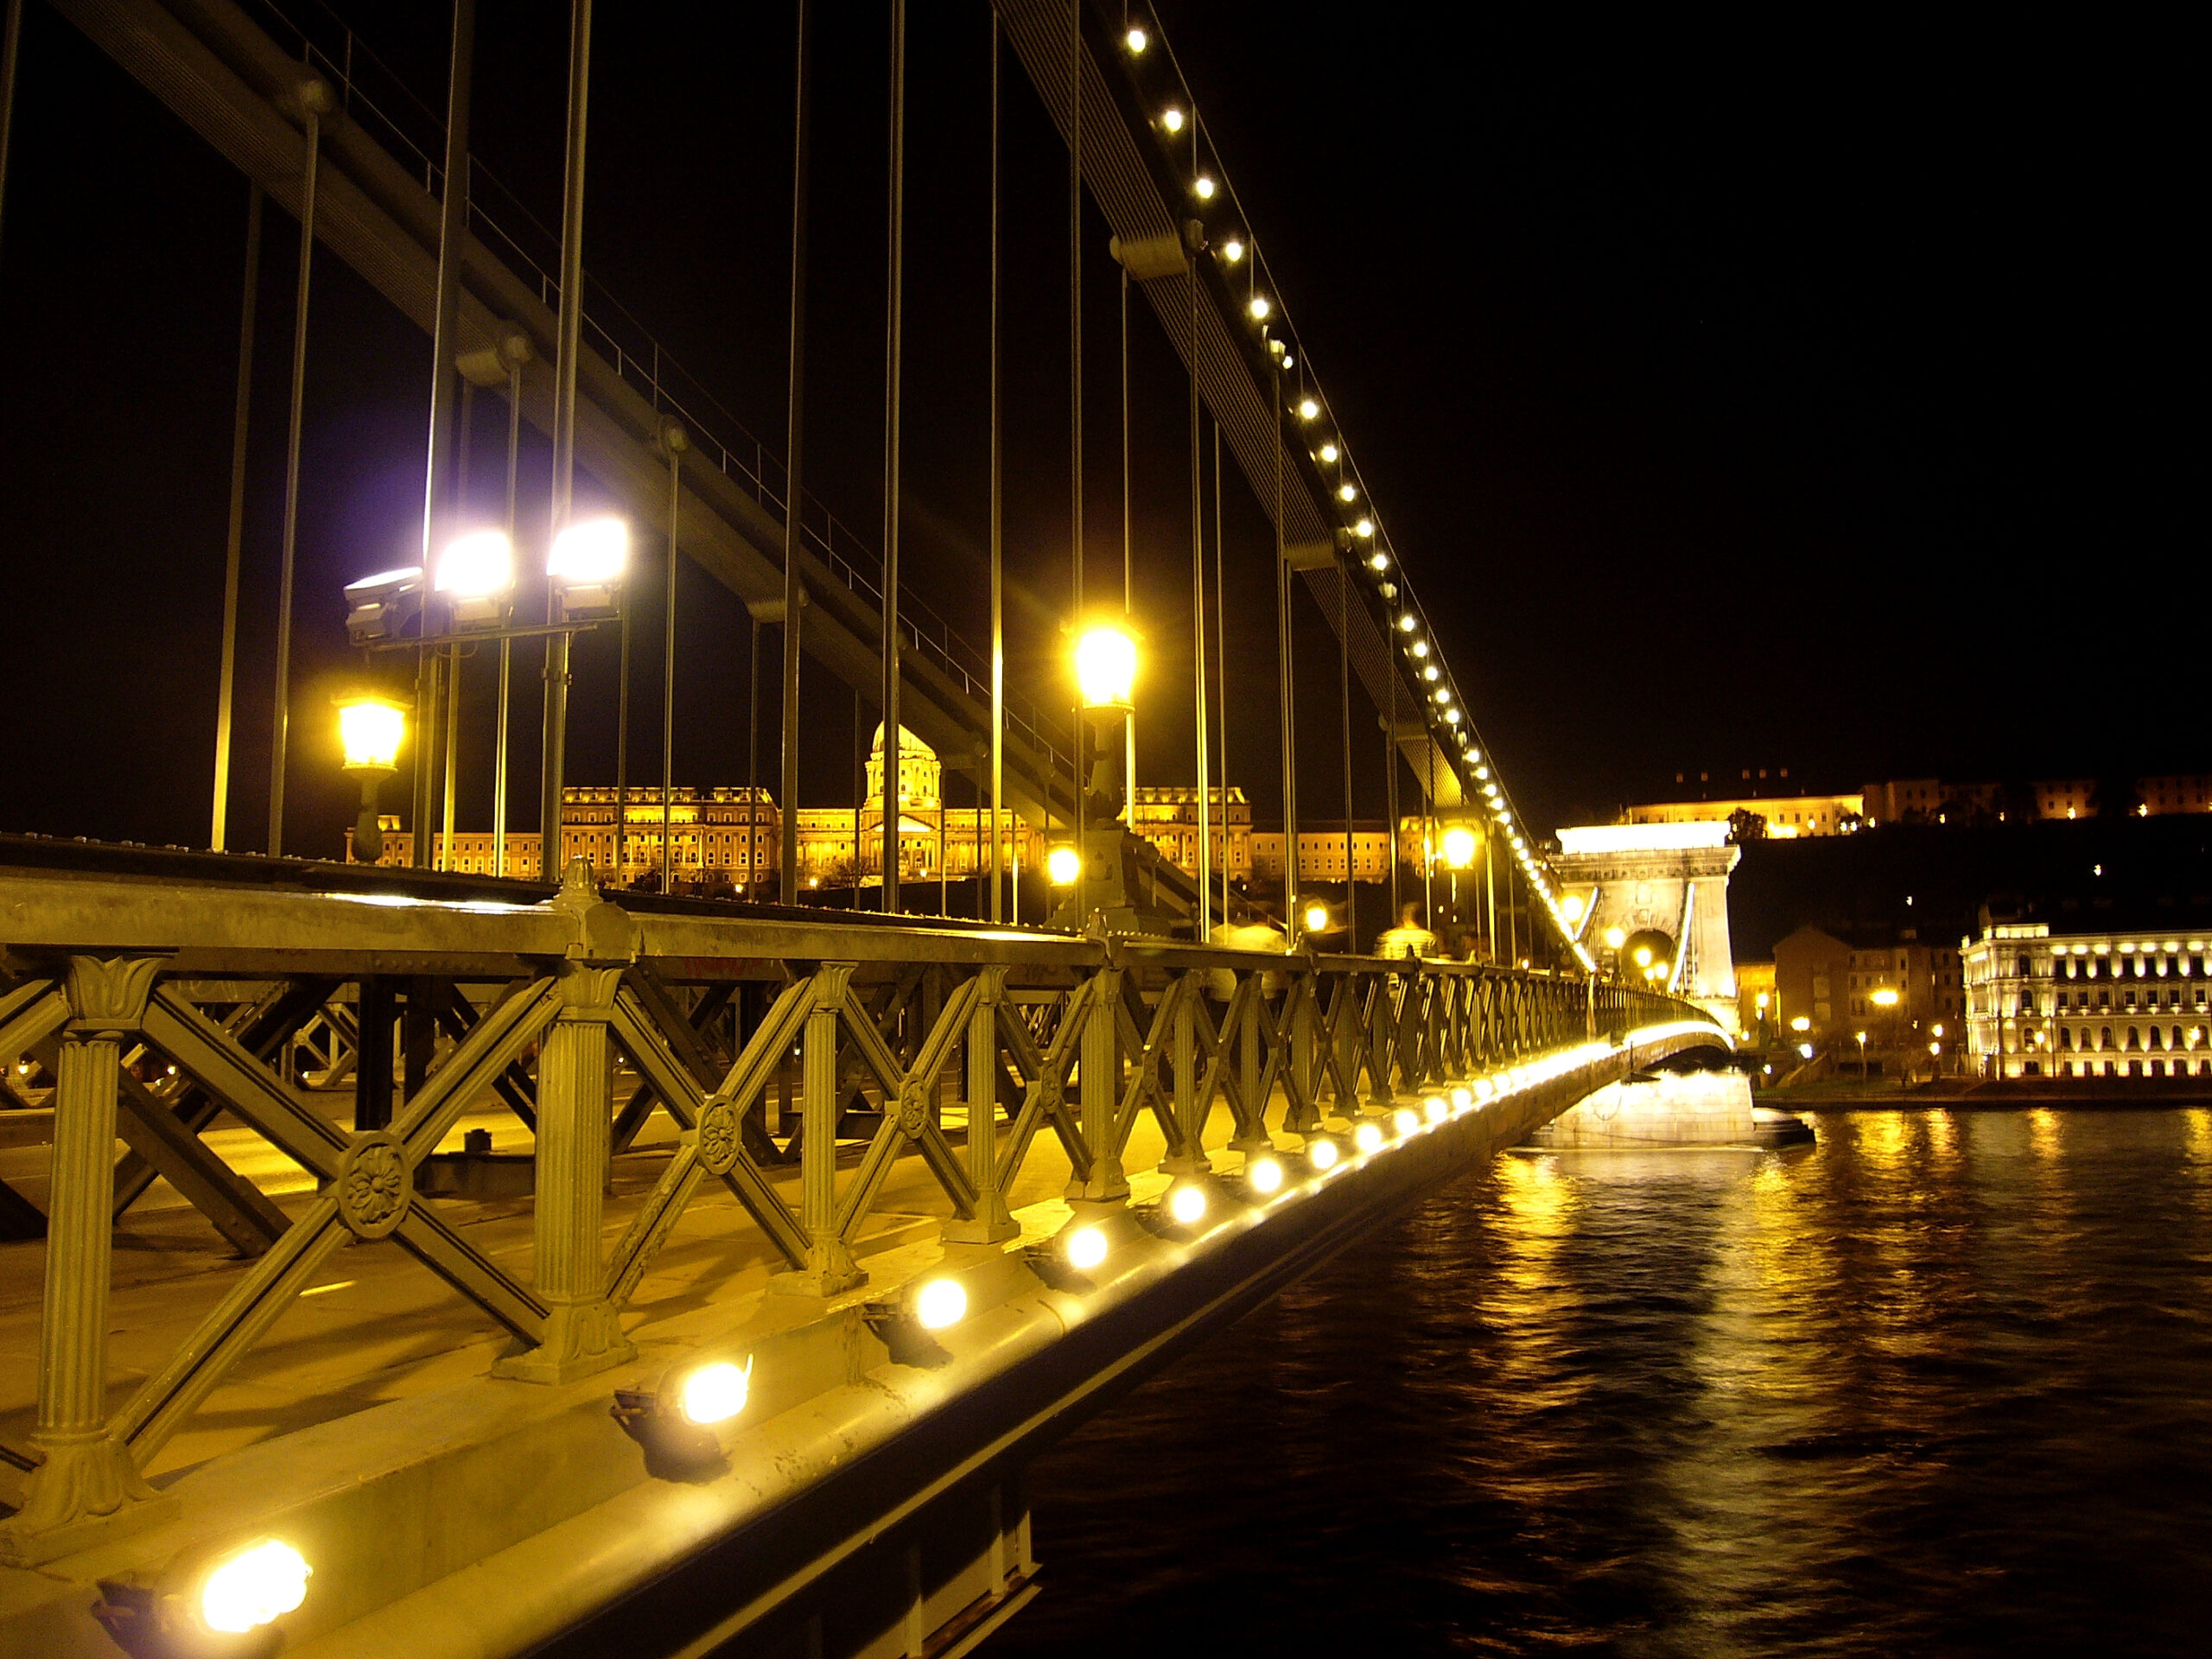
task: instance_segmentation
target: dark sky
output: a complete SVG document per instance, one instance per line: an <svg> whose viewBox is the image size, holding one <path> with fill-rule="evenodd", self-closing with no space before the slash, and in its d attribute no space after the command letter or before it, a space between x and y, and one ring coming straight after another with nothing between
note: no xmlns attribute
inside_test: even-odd
<svg viewBox="0 0 2212 1659"><path fill-rule="evenodd" d="M2182 388L2200 378L2198 175L2172 44L2079 24L2070 35L1880 26L1853 15L1702 31L1671 17L1633 35L1590 19L1541 37L1479 18L1442 31L1435 9L1211 0L1161 15L1330 400L1483 728L1532 820L1579 822L1671 788L1674 772L1786 766L1809 783L2202 768L2201 423ZM31 7L0 247L0 556L11 600L0 828L205 844L245 185L213 152L46 8ZM748 433L782 444L791 10L788 4L601 7L586 265ZM983 637L986 10L967 2L912 8L904 549L908 585L971 639ZM418 517L429 342L327 255L311 306L294 696L293 849L334 851L352 798L332 762L327 695L361 671L344 645L339 585L406 558ZM873 545L880 528L885 9L819 7L809 481ZM1007 537L1014 682L1052 703L1067 588L1066 156L1009 54L1005 106ZM1131 306L1137 604L1149 638L1139 744L1147 782L1189 776L1187 431L1180 372L1141 299ZM232 845L261 844L296 227L271 210L259 295ZM539 221L557 222L563 33L546 5L484 0L476 152ZM678 581L678 781L738 781L744 769L747 627L735 601L690 569ZM1227 497L1232 780L1273 798L1272 623L1265 524L1232 467ZM1085 234L1089 557L1120 594L1116 294L1096 214ZM1341 810L1333 642L1300 595L1304 813ZM339 6L428 106L442 105L442 7ZM848 799L851 698L810 673L804 798ZM613 776L613 641L582 645L572 779ZM651 556L639 597L632 776L658 777L660 606ZM463 822L488 815L489 672L470 668ZM1357 810L1380 813L1382 770L1370 709L1355 709ZM501 410L480 404L474 499L494 505ZM535 682L518 678L517 802L534 788ZM531 438L523 488L543 523L547 454Z"/></svg>

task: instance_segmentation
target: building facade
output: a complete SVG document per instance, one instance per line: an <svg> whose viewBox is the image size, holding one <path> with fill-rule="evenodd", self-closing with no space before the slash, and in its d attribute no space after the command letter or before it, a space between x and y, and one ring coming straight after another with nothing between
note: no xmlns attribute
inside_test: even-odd
<svg viewBox="0 0 2212 1659"><path fill-rule="evenodd" d="M1623 817L1628 824L1727 823L1738 810L1751 811L1766 821L1768 836L1782 839L1840 835L1856 828L1862 813L1863 797L1858 794L1751 796L1710 800L1672 802L1628 807Z"/></svg>
<svg viewBox="0 0 2212 1659"><path fill-rule="evenodd" d="M1149 842L1166 860L1196 878L1198 837L1198 792L1195 786L1138 786L1129 816L1133 833ZM1240 786L1216 787L1210 791L1208 835L1210 871L1233 881L1249 880L1255 871L1251 807Z"/></svg>
<svg viewBox="0 0 2212 1659"><path fill-rule="evenodd" d="M1299 827L1299 880L1342 883L1347 879L1347 849L1345 829L1341 821ZM1390 873L1394 839L1386 823L1354 822L1351 833L1350 879L1367 882L1388 881ZM1281 830L1256 830L1252 836L1251 874L1255 880L1269 886L1282 883L1285 868L1285 835Z"/></svg>
<svg viewBox="0 0 2212 1659"><path fill-rule="evenodd" d="M1948 1052L1959 1043L1967 1010L1961 952L1941 942L1922 941L1913 928L1830 930L1807 925L1777 943L1773 970L1774 1020L1786 1039L1826 1046L1856 1042L1858 1033L1866 1033L1866 1046L1873 1052L1910 1052L1916 1069L1931 1043Z"/></svg>
<svg viewBox="0 0 2212 1659"><path fill-rule="evenodd" d="M778 878L785 817L769 792L741 786L672 789L664 810L659 785L631 785L621 799L613 785L584 785L563 789L563 862L584 858L604 886L667 885L677 889L747 891L755 881ZM988 868L990 829L988 811L949 805L941 796L942 768L934 753L909 733L901 734L899 855L901 880L967 877ZM880 884L882 747L880 727L866 773L869 800L862 808L801 808L795 815L800 882L814 887ZM479 875L495 874L495 839L489 831L455 832L448 863L441 835L434 848L433 866ZM1010 811L1002 818L1001 867L1010 871L1036 868L1044 856L1044 837ZM520 879L538 879L541 847L536 831L510 831L504 874ZM413 836L387 816L379 864L404 867L412 862Z"/></svg>
<svg viewBox="0 0 2212 1659"><path fill-rule="evenodd" d="M2206 939L2102 930L2055 934L2044 921L1993 922L1985 915L1979 937L1963 944L1972 1052L1984 1075L2005 1077L2212 1077L2212 1055L2207 1048Z"/></svg>

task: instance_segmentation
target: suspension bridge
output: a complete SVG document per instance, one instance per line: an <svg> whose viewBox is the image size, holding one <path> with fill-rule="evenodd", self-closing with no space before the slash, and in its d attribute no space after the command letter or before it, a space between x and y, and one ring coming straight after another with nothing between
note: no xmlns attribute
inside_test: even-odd
<svg viewBox="0 0 2212 1659"><path fill-rule="evenodd" d="M1187 860L1134 835L1128 642L1083 603L1082 397L1072 409L1076 696L1005 683L993 217L991 638L972 648L901 579L899 545L904 0L891 0L888 383L884 531L874 546L804 486L809 33L829 20L798 7L787 425L780 452L751 436L584 271L591 0L574 0L557 238L542 234L470 158L473 0L455 6L442 121L408 114L343 26L231 0L52 0L52 9L302 227L266 847L230 850L226 818L238 598L235 504L213 834L206 851L0 837L0 1647L23 1653L957 1653L969 1650L1039 1592L1028 1541L1027 1460L1057 1434L1415 1198L1605 1087L1717 1034L1695 1005L1599 972L1486 749L1157 18L1093 0L997 0L989 24L995 207L1000 77L1020 77L1068 154L1071 359L1078 374L1086 212L1103 214L1126 283L1184 365L1190 445L1196 836ZM798 901L798 834L747 843L745 898L620 887L562 828L571 639L625 613L622 560L574 510L579 471L625 505L618 540L662 543L728 589L779 645L779 801L795 812L804 741L797 689L829 675L882 721L878 855L849 909ZM408 753L410 868L289 854L284 837L286 683L306 312L318 247L354 271L434 341L421 562L347 590L355 639L415 678L348 760L373 782ZM1350 779L1356 690L1414 790L1426 871L1444 817L1493 855L1532 936L1503 962L1363 952L1366 930L1300 900L1305 884L1292 687L1336 681L1345 783L1344 908L1357 902ZM1202 418L1273 527L1285 879L1278 913L1236 891L1209 815L1227 664L1208 658ZM993 825L967 919L901 888L901 734L973 758ZM499 869L432 868L454 826L452 735L461 643L499 645ZM474 391L509 416L507 523L464 563L454 485L458 410ZM507 869L508 676L546 660L534 849ZM512 457L526 426L555 457L543 580L522 577ZM1049 915L1025 915L1003 817L1067 855ZM1294 604L1332 630L1333 663L1294 661ZM0 134L12 119L21 3L9 6Z"/></svg>

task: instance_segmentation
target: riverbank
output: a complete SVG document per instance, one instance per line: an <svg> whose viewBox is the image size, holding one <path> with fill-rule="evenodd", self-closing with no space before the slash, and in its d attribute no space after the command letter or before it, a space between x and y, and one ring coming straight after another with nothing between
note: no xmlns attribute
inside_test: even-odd
<svg viewBox="0 0 2212 1659"><path fill-rule="evenodd" d="M2158 1110L2212 1106L2212 1079L2195 1077L2109 1078L1990 1079L1948 1078L1902 1084L1891 1080L1824 1079L1816 1083L1760 1089L1754 1096L1759 1105L1785 1109L1815 1109L1826 1110L1924 1109L1951 1110L2050 1109L2081 1110Z"/></svg>

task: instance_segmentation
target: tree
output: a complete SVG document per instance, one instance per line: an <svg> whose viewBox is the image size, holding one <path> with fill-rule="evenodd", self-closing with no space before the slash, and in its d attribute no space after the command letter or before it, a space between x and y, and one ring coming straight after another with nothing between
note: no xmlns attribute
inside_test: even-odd
<svg viewBox="0 0 2212 1659"><path fill-rule="evenodd" d="M1727 820L1730 842L1737 843L1767 839L1769 832L1768 822L1764 816L1747 807L1741 807L1732 813Z"/></svg>

